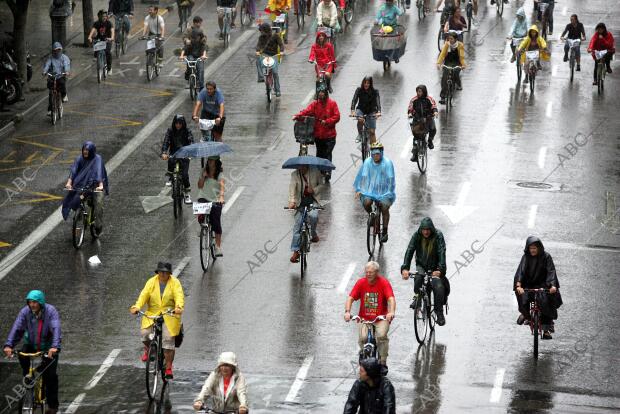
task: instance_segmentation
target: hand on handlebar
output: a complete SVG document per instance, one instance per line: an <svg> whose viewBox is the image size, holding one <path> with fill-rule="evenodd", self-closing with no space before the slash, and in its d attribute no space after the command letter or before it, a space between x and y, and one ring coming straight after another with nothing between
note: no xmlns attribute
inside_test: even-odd
<svg viewBox="0 0 620 414"><path fill-rule="evenodd" d="M355 197L356 200L359 200L361 196L361 193L360 192L356 192L354 197Z"/></svg>
<svg viewBox="0 0 620 414"><path fill-rule="evenodd" d="M431 275L434 277L439 277L441 276L441 272L436 270L437 271L433 271Z"/></svg>
<svg viewBox="0 0 620 414"><path fill-rule="evenodd" d="M161 159L165 161L167 161L169 158L169 154L166 153L162 153L161 155Z"/></svg>
<svg viewBox="0 0 620 414"><path fill-rule="evenodd" d="M519 296L522 295L523 295L524 291L524 289L523 288L519 286L519 287L516 288L516 291Z"/></svg>
<svg viewBox="0 0 620 414"><path fill-rule="evenodd" d="M352 314L348 311L346 311L344 315L344 318L345 322L350 322L352 318L351 315Z"/></svg>
<svg viewBox="0 0 620 414"><path fill-rule="evenodd" d="M4 354L5 354L6 358L12 358L13 356L13 349L11 347L7 346L5 346L3 350Z"/></svg>
<svg viewBox="0 0 620 414"><path fill-rule="evenodd" d="M139 309L134 306L131 306L129 310L131 314L135 314L134 315L138 313L139 311Z"/></svg>
<svg viewBox="0 0 620 414"><path fill-rule="evenodd" d="M410 274L409 270L405 269L401 270L401 275L403 279L404 280L408 280L410 276Z"/></svg>

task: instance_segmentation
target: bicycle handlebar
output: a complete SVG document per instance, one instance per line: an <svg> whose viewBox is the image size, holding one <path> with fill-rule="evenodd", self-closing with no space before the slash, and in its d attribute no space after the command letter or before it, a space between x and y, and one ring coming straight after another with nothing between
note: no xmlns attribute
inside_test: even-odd
<svg viewBox="0 0 620 414"><path fill-rule="evenodd" d="M445 64L441 66L443 67L442 68L448 69L451 70L462 69L462 66L456 65L458 66L446 66Z"/></svg>
<svg viewBox="0 0 620 414"><path fill-rule="evenodd" d="M78 187L76 188L74 187L70 188L64 187L63 190L66 191L75 191L85 193L101 193L104 191L102 190L94 190L87 188L82 188Z"/></svg>
<svg viewBox="0 0 620 414"><path fill-rule="evenodd" d="M532 289L528 288L524 288L522 289L526 292L544 292L549 293L549 289L547 288L538 288Z"/></svg>
<svg viewBox="0 0 620 414"><path fill-rule="evenodd" d="M378 321L386 320L386 316L385 315L381 315L377 316L374 320L370 321L362 319L362 318L357 315L351 317L351 320L355 320L359 321L359 323L369 324L373 324L377 322Z"/></svg>
<svg viewBox="0 0 620 414"><path fill-rule="evenodd" d="M324 210L324 207L322 206L315 206L314 204L310 204L312 205L304 206L310 210ZM299 207L291 208L287 206L284 206L283 209L286 210L298 210L305 207Z"/></svg>
<svg viewBox="0 0 620 414"><path fill-rule="evenodd" d="M168 310L158 315L152 316L147 315L146 313L140 310L138 310L136 314L147 318L150 319L154 320L160 317L161 316L176 316L173 309L168 309Z"/></svg>

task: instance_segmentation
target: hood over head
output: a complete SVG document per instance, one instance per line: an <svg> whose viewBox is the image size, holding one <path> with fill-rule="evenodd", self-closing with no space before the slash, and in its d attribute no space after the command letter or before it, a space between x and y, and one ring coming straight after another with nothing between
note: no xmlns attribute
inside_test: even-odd
<svg viewBox="0 0 620 414"><path fill-rule="evenodd" d="M26 301L35 301L39 303L43 308L46 305L45 296L43 292L39 290L32 290L27 294L26 299Z"/></svg>
<svg viewBox="0 0 620 414"><path fill-rule="evenodd" d="M235 353L231 352L222 352L219 357L218 360L218 368L224 364L232 366L236 369L237 367L237 362Z"/></svg>
<svg viewBox="0 0 620 414"><path fill-rule="evenodd" d="M433 234L437 231L436 230L431 218L429 217L424 217L421 221L418 231L421 234L422 229L430 229L432 234Z"/></svg>
<svg viewBox="0 0 620 414"><path fill-rule="evenodd" d="M62 50L63 48L60 42L54 42L53 45L52 49L55 50Z"/></svg>
<svg viewBox="0 0 620 414"><path fill-rule="evenodd" d="M364 369L369 377L374 380L381 376L381 365L379 361L375 358L371 357L372 358L366 358L362 360L360 364Z"/></svg>
<svg viewBox="0 0 620 414"><path fill-rule="evenodd" d="M315 38L315 40L318 44L319 37L321 36L325 37L325 42L327 42L327 38L328 38L326 33L322 31L318 31Z"/></svg>
<svg viewBox="0 0 620 414"><path fill-rule="evenodd" d="M539 256L543 254L544 252L544 247L541 240L537 237L532 235L527 238L524 250L525 255L530 255L529 252L529 248L532 244L536 244L538 247L540 251Z"/></svg>
<svg viewBox="0 0 620 414"><path fill-rule="evenodd" d="M530 33L532 31L533 31L538 35L539 35L539 31L538 27L534 24L535 25L532 25L528 31L528 37Z"/></svg>
<svg viewBox="0 0 620 414"><path fill-rule="evenodd" d="M94 159L94 158L96 154L96 145L91 141L85 141L82 146L82 151L87 148L88 154L88 159L90 160Z"/></svg>
<svg viewBox="0 0 620 414"><path fill-rule="evenodd" d="M523 7L521 7L517 10L516 15L518 17L526 18L526 13Z"/></svg>

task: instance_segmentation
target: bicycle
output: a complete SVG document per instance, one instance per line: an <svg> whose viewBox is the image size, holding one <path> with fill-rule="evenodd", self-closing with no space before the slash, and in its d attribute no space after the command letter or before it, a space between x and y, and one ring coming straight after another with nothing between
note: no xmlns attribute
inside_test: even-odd
<svg viewBox="0 0 620 414"><path fill-rule="evenodd" d="M426 13L425 0L416 0L416 6L418 11L418 15L419 21L421 21L426 18Z"/></svg>
<svg viewBox="0 0 620 414"><path fill-rule="evenodd" d="M434 332L436 317L434 306L434 296L432 292L432 271L428 271L424 274L414 273L413 276L419 275L424 276L424 281L419 293L415 295L414 300L415 304L414 309L414 329L417 340L419 344L423 344L429 331Z"/></svg>
<svg viewBox="0 0 620 414"><path fill-rule="evenodd" d="M105 41L97 41L93 46L93 50L96 56L97 80L99 84L101 81L106 79L108 70L107 65L106 54L107 44L109 40L106 39Z"/></svg>
<svg viewBox="0 0 620 414"><path fill-rule="evenodd" d="M569 46L570 53L569 57L570 79L571 83L573 81L576 62L576 56L581 44L581 39L566 39Z"/></svg>
<svg viewBox="0 0 620 414"><path fill-rule="evenodd" d="M345 7L343 11L343 18L346 24L349 25L352 23L354 15L355 4L355 0L345 0ZM399 0L403 3L404 3L404 0Z"/></svg>
<svg viewBox="0 0 620 414"><path fill-rule="evenodd" d="M65 191L75 191L80 193L80 204L73 217L72 226L72 242L75 249L79 249L83 243L86 230L90 227L90 231L92 239L97 239L100 235L100 231L97 231L95 224L97 223L94 209L93 198L93 193L101 193L102 191L98 190L94 190L87 188L75 188L67 189L66 187Z"/></svg>
<svg viewBox="0 0 620 414"><path fill-rule="evenodd" d="M309 211L316 210L324 210L322 206L311 204L307 205L294 208L284 207L285 210L296 210L301 216L300 245L299 251L300 255L299 261L301 268L301 278L303 278L307 270L307 256L310 251L311 243L311 234L310 227L306 219Z"/></svg>
<svg viewBox="0 0 620 414"><path fill-rule="evenodd" d="M538 50L533 51L525 51L526 57L526 61L525 65L526 71L526 81L530 80L529 81L530 85L530 91L533 95L534 92L536 75L537 74L540 54Z"/></svg>
<svg viewBox="0 0 620 414"><path fill-rule="evenodd" d="M216 411L212 408L209 408L204 405L195 413L200 414L237 414L240 412L237 410Z"/></svg>
<svg viewBox="0 0 620 414"><path fill-rule="evenodd" d="M520 83L522 78L522 74L523 70L521 62L521 56L522 52L519 48L520 43L521 43L524 38L525 37L521 38L513 38L511 39L512 45L515 49L515 58L517 75L518 83Z"/></svg>
<svg viewBox="0 0 620 414"><path fill-rule="evenodd" d="M544 39L547 40L548 27L549 23L549 14L551 9L550 8L551 4L549 3L543 2L539 2L538 4L538 8L541 19L542 32L541 34Z"/></svg>
<svg viewBox="0 0 620 414"><path fill-rule="evenodd" d="M357 315L350 318L363 324L367 325L367 337L366 342L363 347L359 354L359 363L368 358L378 358L377 348L374 323L381 321L386 320L386 316L382 315L377 316L374 320L370 321L364 320Z"/></svg>
<svg viewBox="0 0 620 414"><path fill-rule="evenodd" d="M433 117L431 115L429 116L416 118L410 117L409 121L412 132L413 138L412 154L416 161L420 173L425 174L427 167L427 150L428 144L426 138L428 133L427 126L428 119ZM423 134L416 134L415 131L418 125L422 124Z"/></svg>
<svg viewBox="0 0 620 414"><path fill-rule="evenodd" d="M161 46L159 43L164 39L158 36L144 36L139 39L142 40L146 40L146 72L147 80L150 81L156 76L159 76L160 71L160 67L157 56Z"/></svg>
<svg viewBox="0 0 620 414"><path fill-rule="evenodd" d="M34 360L37 358L46 358L46 354L41 351L34 353L15 352L14 350L13 355L28 358L30 364L28 374L24 379L25 391L18 404L17 412L24 414L33 414L37 413L44 414L47 407L45 395L45 385L44 385L42 372L40 372L40 367L34 367Z"/></svg>
<svg viewBox="0 0 620 414"><path fill-rule="evenodd" d="M471 27L473 16L473 4L472 0L467 0L467 2L465 6L465 12L467 20L467 26L468 30L471 30L472 25Z"/></svg>
<svg viewBox="0 0 620 414"><path fill-rule="evenodd" d="M504 0L496 0L496 10L497 14L501 17L503 15L504 5Z"/></svg>
<svg viewBox="0 0 620 414"><path fill-rule="evenodd" d="M284 43L287 44L288 42L288 36L289 20L287 11L282 11L279 15L278 14L273 22L272 29L275 33L280 35Z"/></svg>
<svg viewBox="0 0 620 414"><path fill-rule="evenodd" d="M455 90L455 77L454 72L459 71L463 68L459 66L449 67L451 66L442 65L442 69L443 68L447 70L447 87L445 101L446 99L446 112L450 111L452 107L452 101L454 96Z"/></svg>
<svg viewBox="0 0 620 414"><path fill-rule="evenodd" d="M116 15L114 16L116 29L115 34L116 41L115 42L115 54L118 59L121 53L125 55L128 44L128 31L125 27L125 20L129 16L125 14L120 17Z"/></svg>
<svg viewBox="0 0 620 414"><path fill-rule="evenodd" d="M366 125L368 119L375 119L377 118L376 114L368 114L360 116L354 115L349 116L357 121L362 121L362 130L361 134L357 137L357 142L359 142L362 156L362 163L370 155L369 146L370 148L369 138L369 134L368 129Z"/></svg>
<svg viewBox="0 0 620 414"><path fill-rule="evenodd" d="M242 26L250 26L255 19L255 17L252 10L250 5L250 1L255 1L253 0L243 0L241 4L240 11L240 21Z"/></svg>
<svg viewBox="0 0 620 414"><path fill-rule="evenodd" d="M51 119L52 125L56 124L57 120L63 117L64 110L63 105L63 101L60 90L58 86L58 79L63 77L67 75L67 73L62 73L57 75L52 73L47 73L48 80L52 80L52 86L49 93L51 96Z"/></svg>
<svg viewBox="0 0 620 414"><path fill-rule="evenodd" d="M300 144L300 147L298 155L300 156L304 156L308 155L308 145L314 145L315 141L314 136L314 128L315 118L311 116L301 116L296 119L294 129L294 133L296 141Z"/></svg>
<svg viewBox="0 0 620 414"><path fill-rule="evenodd" d="M171 175L171 180L173 207L174 219L178 218L182 213L182 208L184 200L184 192L182 187L181 166L180 159L176 158L175 161L175 166L173 171L169 172Z"/></svg>
<svg viewBox="0 0 620 414"><path fill-rule="evenodd" d="M230 43L232 19L232 16L235 9L228 7L220 7L219 10L222 10L223 14L222 36L224 44L224 48L228 47Z"/></svg>
<svg viewBox="0 0 620 414"><path fill-rule="evenodd" d="M315 92L317 96L320 90L328 90L327 81L327 68L331 65L336 63L334 60L325 64L323 68L318 68L318 63L314 60L314 64L316 68L317 75L317 79L315 85Z"/></svg>
<svg viewBox="0 0 620 414"><path fill-rule="evenodd" d="M191 101L195 101L199 92L201 88L198 82L197 69L197 65L199 61L203 61L205 59L199 58L195 60L189 60L186 58L184 58L184 62L185 62L189 70L188 83L188 87Z"/></svg>
<svg viewBox="0 0 620 414"><path fill-rule="evenodd" d="M380 209L377 205L379 202L373 199L371 206L371 211L368 215L367 226L367 250L370 257L374 257L377 239L379 239L379 251L381 251L383 244L381 237L383 233L382 213Z"/></svg>
<svg viewBox="0 0 620 414"><path fill-rule="evenodd" d="M312 1L310 0L297 0L297 8L295 12L298 29L304 27L305 23L305 16L307 8L307 1Z"/></svg>
<svg viewBox="0 0 620 414"><path fill-rule="evenodd" d="M182 34L187 28L190 23L189 19L191 14L191 6L179 6L180 16L180 18L179 27Z"/></svg>
<svg viewBox="0 0 620 414"><path fill-rule="evenodd" d="M596 62L597 72L597 87L599 96L603 92L604 88L604 80L606 76L606 70L605 57L609 51L603 50L596 51L594 51Z"/></svg>
<svg viewBox="0 0 620 414"><path fill-rule="evenodd" d="M259 55L258 58L261 59L262 66L261 67L265 85L267 98L267 102L270 103L272 102L272 92L274 89L274 82L273 67L277 64L275 59L283 55L279 53L275 56Z"/></svg>
<svg viewBox="0 0 620 414"><path fill-rule="evenodd" d="M157 316L147 316L145 312L138 310L137 314L143 317L145 317L154 321L153 330L149 335L150 342L148 347L147 358L145 365L145 373L147 393L149 400L153 401L156 397L156 393L160 383L161 377L161 384L165 387L168 381L165 377L164 360L164 351L162 346L163 338L163 332L164 316L174 316L174 310L170 309Z"/></svg>
<svg viewBox="0 0 620 414"><path fill-rule="evenodd" d="M193 203L193 214L198 216L200 227L200 253L201 265L204 272L208 270L211 261L212 259L214 263L217 259L215 253L215 234L212 228L209 215L211 211L213 204L212 202L199 202L201 201Z"/></svg>
<svg viewBox="0 0 620 414"><path fill-rule="evenodd" d="M540 288L538 289L524 289L525 292L534 292L534 300L530 304L530 317L529 324L531 332L533 336L533 354L535 359L539 358L538 357L539 349L539 339L542 335L543 331L542 327L541 314L542 314L538 299L541 294L545 293L549 293L549 289Z"/></svg>

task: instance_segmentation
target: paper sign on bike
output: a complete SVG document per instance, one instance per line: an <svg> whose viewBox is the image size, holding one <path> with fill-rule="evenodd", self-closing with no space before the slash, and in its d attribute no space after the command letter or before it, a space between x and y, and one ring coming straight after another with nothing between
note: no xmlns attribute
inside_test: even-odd
<svg viewBox="0 0 620 414"><path fill-rule="evenodd" d="M568 44L569 42L570 47L576 47L580 45L581 41L580 39L568 39Z"/></svg>
<svg viewBox="0 0 620 414"><path fill-rule="evenodd" d="M516 47L516 46L520 46L519 45L524 38L513 38L512 41L512 45Z"/></svg>
<svg viewBox="0 0 620 414"><path fill-rule="evenodd" d="M151 40L147 40L146 45L146 50L154 49L156 47L156 43L155 39L149 39Z"/></svg>
<svg viewBox="0 0 620 414"><path fill-rule="evenodd" d="M262 61L263 66L267 67L265 68L270 68L274 66L275 61L272 57L266 56Z"/></svg>
<svg viewBox="0 0 620 414"><path fill-rule="evenodd" d="M526 58L529 60L538 60L539 58L539 51L537 50L535 51L526 51Z"/></svg>
<svg viewBox="0 0 620 414"><path fill-rule="evenodd" d="M105 50L107 46L107 43L104 41L100 41L96 43L95 43L93 47L94 52L99 52L97 51Z"/></svg>
<svg viewBox="0 0 620 414"><path fill-rule="evenodd" d="M285 16L287 16L283 13L275 17L274 23L285 23Z"/></svg>
<svg viewBox="0 0 620 414"><path fill-rule="evenodd" d="M203 119L199 119L199 129L207 131L208 130L212 130L215 125L215 120Z"/></svg>
<svg viewBox="0 0 620 414"><path fill-rule="evenodd" d="M607 50L603 50L597 51L596 50L594 51L596 59L598 60L602 58L607 54Z"/></svg>
<svg viewBox="0 0 620 414"><path fill-rule="evenodd" d="M193 214L196 215L202 215L209 214L211 210L212 206L212 203L193 203L192 208L193 206Z"/></svg>

